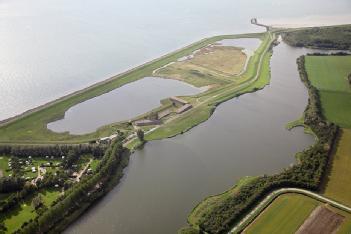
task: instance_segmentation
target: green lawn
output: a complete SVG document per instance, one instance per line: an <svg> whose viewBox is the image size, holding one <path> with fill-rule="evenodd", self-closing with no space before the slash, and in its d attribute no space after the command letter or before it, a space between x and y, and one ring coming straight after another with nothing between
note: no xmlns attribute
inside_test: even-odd
<svg viewBox="0 0 351 234"><path fill-rule="evenodd" d="M7 175L11 174L11 172L7 170L9 169L8 165L8 161L9 157L7 156L0 156L0 169L2 173L3 176L9 176Z"/></svg>
<svg viewBox="0 0 351 234"><path fill-rule="evenodd" d="M95 173L98 163L99 165L100 160L95 159L93 160L92 161L90 165L90 167Z"/></svg>
<svg viewBox="0 0 351 234"><path fill-rule="evenodd" d="M342 127L351 128L351 87L347 79L348 74L351 72L351 56L306 56L305 61L306 70L311 84L319 90L323 113L327 119L337 124Z"/></svg>
<svg viewBox="0 0 351 234"><path fill-rule="evenodd" d="M272 204L267 207L245 231L245 233L250 234L250 233L254 234L259 233L266 234L279 234L283 233L285 234L294 233L309 215L315 207L316 208L319 204L319 202L311 198L302 195L296 194L284 194L275 199Z"/></svg>
<svg viewBox="0 0 351 234"><path fill-rule="evenodd" d="M326 180L327 182L324 189L324 193L325 195L343 203L347 205L351 206L351 187L349 184L351 176L351 129L344 129L342 133L341 137L337 145L337 149L334 155L333 154L333 159L329 170L328 175Z"/></svg>
<svg viewBox="0 0 351 234"><path fill-rule="evenodd" d="M326 118L342 127L349 128L351 128L351 93L340 92L320 91L320 96L322 104L323 112Z"/></svg>

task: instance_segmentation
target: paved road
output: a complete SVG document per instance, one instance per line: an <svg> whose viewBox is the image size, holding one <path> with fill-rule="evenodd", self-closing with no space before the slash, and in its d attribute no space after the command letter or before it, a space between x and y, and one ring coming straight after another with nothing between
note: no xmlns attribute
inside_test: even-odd
<svg viewBox="0 0 351 234"><path fill-rule="evenodd" d="M328 198L316 193L312 192L308 190L296 188L284 188L273 191L268 195L267 195L263 201L262 201L248 214L235 226L233 227L229 233L229 234L234 233L236 233L247 225L247 221L258 216L259 214L272 200L280 195L287 193L297 193L306 195L325 203L327 203L333 206L351 213L351 207L349 207L338 202Z"/></svg>

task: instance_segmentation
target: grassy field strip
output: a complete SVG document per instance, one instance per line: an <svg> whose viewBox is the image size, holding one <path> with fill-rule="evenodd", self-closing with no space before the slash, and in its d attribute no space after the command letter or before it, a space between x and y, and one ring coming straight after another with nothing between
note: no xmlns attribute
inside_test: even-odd
<svg viewBox="0 0 351 234"><path fill-rule="evenodd" d="M327 203L337 208L347 212L351 214L351 207L347 206L336 201L328 198L324 196L304 189L294 188L284 188L273 191L268 195L267 195L264 200L263 200L248 214L237 224L233 227L229 233L239 233L257 217L274 199L283 194L290 193L297 193L305 195L315 199L324 203Z"/></svg>
<svg viewBox="0 0 351 234"><path fill-rule="evenodd" d="M293 193L288 193L279 196L260 213L254 222L250 223L245 229L242 233L250 234L261 233L278 234L283 233L287 234L289 233L293 234L301 226L311 213L317 206L321 204L320 202L307 196L299 194Z"/></svg>
<svg viewBox="0 0 351 234"><path fill-rule="evenodd" d="M348 187L351 176L351 129L342 129L342 131L337 142L336 147L336 152L332 155L330 167L327 174L326 182L322 189L325 196L330 197L346 204L351 205L351 186Z"/></svg>
<svg viewBox="0 0 351 234"><path fill-rule="evenodd" d="M351 87L347 78L351 71L351 56L320 56L310 55L305 57L305 64L309 79L312 85L319 90L320 99L324 116L330 121L335 123L340 126L346 128L351 128Z"/></svg>

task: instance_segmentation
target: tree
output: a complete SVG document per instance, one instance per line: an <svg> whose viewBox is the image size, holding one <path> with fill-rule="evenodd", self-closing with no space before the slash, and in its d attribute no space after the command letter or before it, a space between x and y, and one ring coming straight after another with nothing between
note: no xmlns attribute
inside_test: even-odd
<svg viewBox="0 0 351 234"><path fill-rule="evenodd" d="M140 141L143 142L145 141L144 136L144 131L142 129L138 129L137 132L137 136Z"/></svg>
<svg viewBox="0 0 351 234"><path fill-rule="evenodd" d="M14 176L20 176L24 173L21 172L21 166L19 158L17 157L12 156L11 159L11 166L13 173Z"/></svg>
<svg viewBox="0 0 351 234"><path fill-rule="evenodd" d="M24 184L25 180L18 177L1 177L0 180L0 192L2 193L12 192L21 190Z"/></svg>
<svg viewBox="0 0 351 234"><path fill-rule="evenodd" d="M65 161L64 164L64 168L66 168L66 169L71 167L74 162L78 159L79 155L73 150L69 150Z"/></svg>
<svg viewBox="0 0 351 234"><path fill-rule="evenodd" d="M33 198L32 203L32 207L36 210L40 208L44 203L43 204L43 199L41 194L38 194L37 196Z"/></svg>

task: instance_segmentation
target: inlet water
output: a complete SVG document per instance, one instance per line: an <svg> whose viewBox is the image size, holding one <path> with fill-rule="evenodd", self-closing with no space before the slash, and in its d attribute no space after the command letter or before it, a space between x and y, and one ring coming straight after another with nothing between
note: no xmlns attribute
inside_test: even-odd
<svg viewBox="0 0 351 234"><path fill-rule="evenodd" d="M75 105L66 112L64 119L59 120L48 124L48 128L56 132L63 132L68 131L73 134L82 134L92 132L104 125L130 119L160 106L160 100L173 96L192 95L201 92L202 88L197 88L180 81L153 77L147 77L142 79L125 85L110 92L88 100L82 103Z"/></svg>

